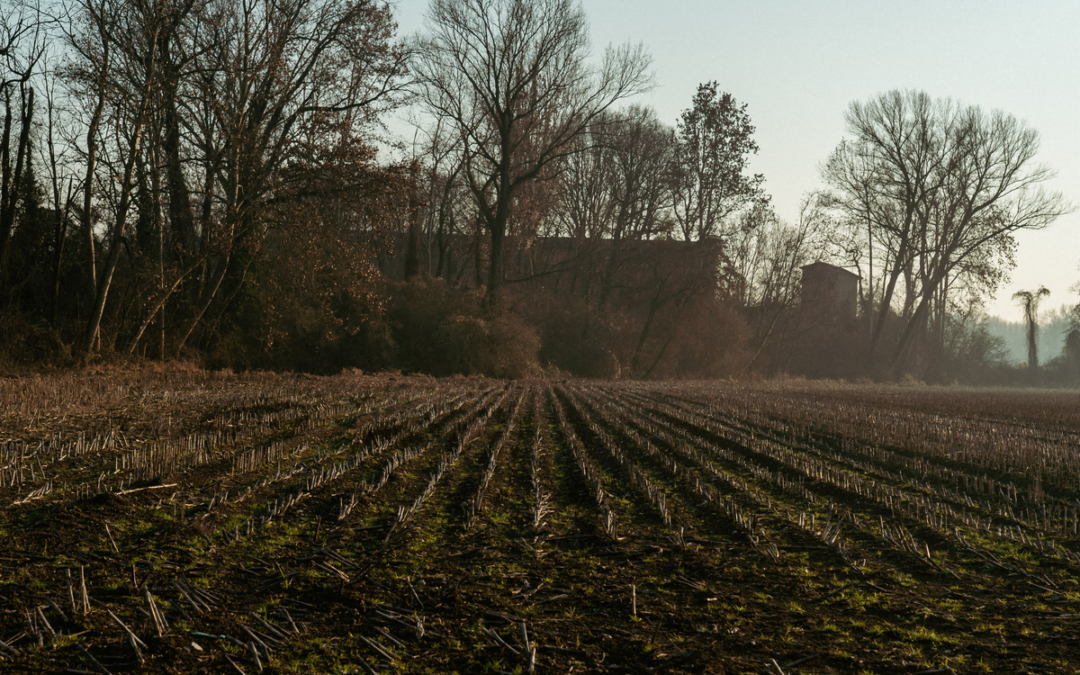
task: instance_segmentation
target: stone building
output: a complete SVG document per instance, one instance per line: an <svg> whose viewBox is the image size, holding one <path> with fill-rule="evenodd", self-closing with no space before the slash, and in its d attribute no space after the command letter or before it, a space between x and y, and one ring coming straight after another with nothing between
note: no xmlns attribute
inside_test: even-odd
<svg viewBox="0 0 1080 675"><path fill-rule="evenodd" d="M804 317L821 320L825 323L842 325L854 323L857 315L859 275L845 269L819 261L802 267L801 302Z"/></svg>

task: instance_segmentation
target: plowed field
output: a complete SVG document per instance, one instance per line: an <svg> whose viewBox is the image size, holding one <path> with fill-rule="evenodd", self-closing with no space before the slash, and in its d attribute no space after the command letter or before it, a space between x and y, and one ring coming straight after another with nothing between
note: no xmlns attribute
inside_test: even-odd
<svg viewBox="0 0 1080 675"><path fill-rule="evenodd" d="M786 673L1075 672L1080 658L1080 394L802 384L772 385L493 381L480 379L119 373L8 380L0 384L0 667L4 673L483 673L487 672Z"/></svg>

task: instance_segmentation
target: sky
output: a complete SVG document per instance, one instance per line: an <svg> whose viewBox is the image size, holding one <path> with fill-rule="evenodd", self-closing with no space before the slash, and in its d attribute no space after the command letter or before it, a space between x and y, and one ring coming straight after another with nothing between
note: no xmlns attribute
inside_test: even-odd
<svg viewBox="0 0 1080 675"><path fill-rule="evenodd" d="M932 96L1009 113L1040 133L1041 145L1038 160L1058 172L1047 188L1062 193L1069 204L1080 205L1080 3L1073 0L968 0L891 2L863 0L583 0L582 5L590 22L594 53L599 55L608 44L643 43L652 56L656 87L628 102L652 105L661 120L671 126L689 105L698 84L713 80L748 108L760 152L751 158L750 171L763 174L778 216L795 221L801 199L810 192L824 187L819 168L845 135L843 116L849 104L895 89L921 89ZM1069 289L1080 281L1080 213L1077 209L1043 230L1018 233L1017 265L1009 281L986 306L988 312L1014 322L1022 319L1021 310L1011 297L1016 290L1046 286L1051 292L1043 307L1077 303L1078 295ZM423 31L427 0L394 1L401 35Z"/></svg>

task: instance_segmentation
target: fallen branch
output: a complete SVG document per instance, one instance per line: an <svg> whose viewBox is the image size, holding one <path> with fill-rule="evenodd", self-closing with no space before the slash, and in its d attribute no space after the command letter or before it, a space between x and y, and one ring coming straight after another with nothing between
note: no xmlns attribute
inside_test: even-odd
<svg viewBox="0 0 1080 675"><path fill-rule="evenodd" d="M117 495L125 495L144 491L178 487L178 484L169 484L149 486L124 490L114 493Z"/></svg>

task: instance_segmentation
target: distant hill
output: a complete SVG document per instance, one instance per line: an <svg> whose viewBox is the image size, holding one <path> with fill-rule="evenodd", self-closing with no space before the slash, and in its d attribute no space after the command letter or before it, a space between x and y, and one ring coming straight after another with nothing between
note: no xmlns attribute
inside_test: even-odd
<svg viewBox="0 0 1080 675"><path fill-rule="evenodd" d="M1069 324L1066 316L1069 308L1066 304L1058 308L1040 312L1037 341L1038 345L1038 356L1040 364L1044 364L1062 354L1065 337L1069 329ZM1027 326L1021 321L1011 321L991 316L986 323L990 334L1004 339L1011 363L1027 363ZM1018 306L1016 314L1021 315L1022 311Z"/></svg>

